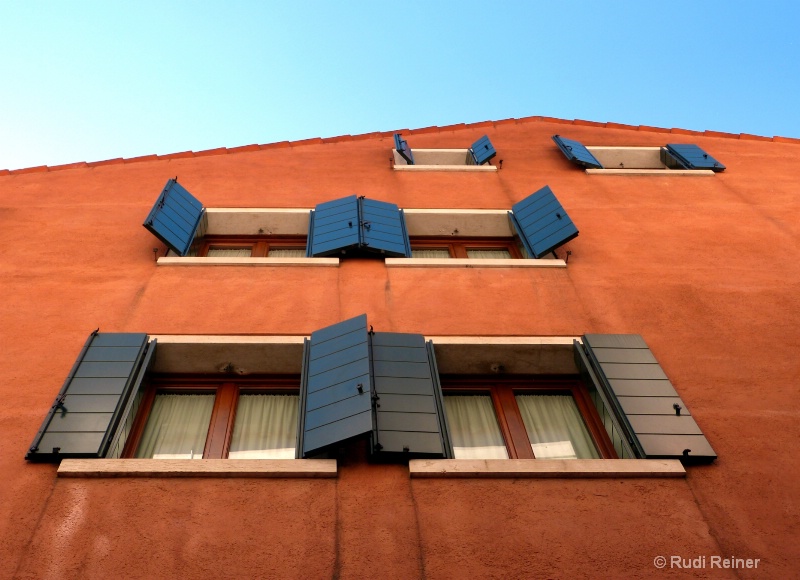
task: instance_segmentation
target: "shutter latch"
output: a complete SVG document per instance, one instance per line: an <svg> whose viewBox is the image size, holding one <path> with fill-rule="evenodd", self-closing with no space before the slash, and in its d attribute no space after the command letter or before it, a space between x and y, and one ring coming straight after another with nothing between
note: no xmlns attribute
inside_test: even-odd
<svg viewBox="0 0 800 580"><path fill-rule="evenodd" d="M680 416L682 407L678 403L674 403L673 406L674 407L676 416Z"/></svg>

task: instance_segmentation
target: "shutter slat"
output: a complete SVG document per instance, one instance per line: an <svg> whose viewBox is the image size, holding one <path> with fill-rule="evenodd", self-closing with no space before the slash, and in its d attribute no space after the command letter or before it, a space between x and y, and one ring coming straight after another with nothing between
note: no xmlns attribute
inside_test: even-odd
<svg viewBox="0 0 800 580"><path fill-rule="evenodd" d="M200 202L178 183L174 179L170 179L162 191L144 222L143 226L176 253L182 256L187 255L195 238L203 234L205 230L206 217L205 210Z"/></svg>
<svg viewBox="0 0 800 580"><path fill-rule="evenodd" d="M666 149L678 162L681 165L687 169L699 170L700 169L709 169L719 173L727 168L711 156L698 146L693 144L667 144Z"/></svg>
<svg viewBox="0 0 800 580"><path fill-rule="evenodd" d="M368 199L361 199L362 219L364 223L363 235L367 250L381 252L390 257L410 257L410 246L403 213L395 204Z"/></svg>
<svg viewBox="0 0 800 580"><path fill-rule="evenodd" d="M414 165L414 160L412 151L408 145L406 140L402 139L401 134L397 133L394 136L395 148L399 154L403 157L409 165Z"/></svg>
<svg viewBox="0 0 800 580"><path fill-rule="evenodd" d="M482 165L488 162L496 156L496 151L488 137L485 135L471 145L470 151L474 160L476 165Z"/></svg>
<svg viewBox="0 0 800 580"><path fill-rule="evenodd" d="M577 141L565 138L555 134L552 138L559 148L569 161L581 166L589 168L603 169L602 165L584 145Z"/></svg>
<svg viewBox="0 0 800 580"><path fill-rule="evenodd" d="M311 257L319 257L336 254L360 246L358 210L358 198L353 195L347 197L319 204L312 213L311 227L309 233L308 245Z"/></svg>
<svg viewBox="0 0 800 580"><path fill-rule="evenodd" d="M372 406L372 384L369 361L370 355L365 314L313 332L307 344L303 368L301 407L301 425L302 457L308 457L349 438L371 433L373 429ZM359 383L363 394L357 393Z"/></svg>
<svg viewBox="0 0 800 580"><path fill-rule="evenodd" d="M105 457L133 390L138 386L154 347L149 345L147 334L111 333L95 333L89 337L31 446L26 458L35 461L59 462L63 458L96 458Z"/></svg>
<svg viewBox="0 0 800 580"><path fill-rule="evenodd" d="M650 360L657 360L639 335L602 335L590 334L583 337L584 349L602 388L613 402L612 406L621 424L633 442L639 456L643 458L664 459L679 459L685 463L708 463L716 459L716 455L659 364Z"/></svg>
<svg viewBox="0 0 800 580"><path fill-rule="evenodd" d="M539 258L574 238L578 235L579 231L557 199L549 186L545 186L536 192L512 206L511 218L518 235L522 238L526 247L535 258Z"/></svg>
<svg viewBox="0 0 800 580"><path fill-rule="evenodd" d="M443 434L444 426L440 410L441 391L430 360L432 349L428 349L423 335L375 332L372 338L372 349L375 390L378 396L377 419L377 432L373 447L373 455L379 458L397 457L403 459L418 457L441 458L449 456L446 440Z"/></svg>

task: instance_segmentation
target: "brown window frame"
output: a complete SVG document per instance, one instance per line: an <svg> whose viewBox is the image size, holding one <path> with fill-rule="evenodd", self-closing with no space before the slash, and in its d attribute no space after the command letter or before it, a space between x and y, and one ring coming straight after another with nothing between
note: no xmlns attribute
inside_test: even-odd
<svg viewBox="0 0 800 580"><path fill-rule="evenodd" d="M467 250L507 250L513 259L521 259L523 255L513 237L457 237L447 236L443 237L431 236L410 236L410 243L412 250L437 249L447 249L451 258L468 258Z"/></svg>
<svg viewBox="0 0 800 580"><path fill-rule="evenodd" d="M575 402L600 456L604 459L614 459L618 458L611 441L592 402L587 388L580 378L506 377L458 376L453 375L441 377L443 395L475 394L490 394L497 421L510 459L535 459L534 454L515 396L517 394L571 394Z"/></svg>
<svg viewBox="0 0 800 580"><path fill-rule="evenodd" d="M207 235L199 242L197 257L207 257L209 249L251 249L251 257L268 257L270 250L297 249L305 250L307 245L307 236L263 236L257 235L249 236L245 235L237 236Z"/></svg>
<svg viewBox="0 0 800 580"><path fill-rule="evenodd" d="M216 394L203 453L203 459L220 459L227 458L234 426L239 396L243 393L300 394L300 375L287 375L263 377L218 377L196 376L153 375L143 388L144 394L136 417L122 454L122 458L134 458L140 443L157 394L162 393L183 393Z"/></svg>

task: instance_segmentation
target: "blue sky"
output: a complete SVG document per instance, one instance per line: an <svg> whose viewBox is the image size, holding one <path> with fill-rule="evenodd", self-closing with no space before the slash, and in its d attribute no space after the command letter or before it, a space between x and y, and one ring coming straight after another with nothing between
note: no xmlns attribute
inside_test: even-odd
<svg viewBox="0 0 800 580"><path fill-rule="evenodd" d="M795 107L800 90L800 3L763 1L581 2L439 0L388 2L233 1L227 2L16 1L0 0L0 170L300 139L538 115L692 129L800 137L800 118Z"/></svg>

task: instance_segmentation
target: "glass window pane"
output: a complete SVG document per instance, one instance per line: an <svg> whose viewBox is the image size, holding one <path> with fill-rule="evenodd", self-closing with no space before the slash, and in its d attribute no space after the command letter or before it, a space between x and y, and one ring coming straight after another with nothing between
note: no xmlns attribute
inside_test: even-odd
<svg viewBox="0 0 800 580"><path fill-rule="evenodd" d="M297 422L299 397L294 395L243 394L239 397L234 428L228 457L232 459L293 459L295 455Z"/></svg>
<svg viewBox="0 0 800 580"><path fill-rule="evenodd" d="M157 394L136 454L136 458L179 459L202 459L215 398L215 394Z"/></svg>
<svg viewBox="0 0 800 580"><path fill-rule="evenodd" d="M448 249L412 249L412 258L427 258L446 259L451 257Z"/></svg>
<svg viewBox="0 0 800 580"><path fill-rule="evenodd" d="M517 395L516 399L530 440L534 456L540 459L584 459L600 457L576 404L571 395Z"/></svg>
<svg viewBox="0 0 800 580"><path fill-rule="evenodd" d="M299 248L297 249L270 249L268 252L268 257L295 258L304 258L306 255L306 250Z"/></svg>
<svg viewBox="0 0 800 580"><path fill-rule="evenodd" d="M508 459L508 454L496 417L490 395L469 395L467 396L444 396L444 403L455 459Z"/></svg>
<svg viewBox="0 0 800 580"><path fill-rule="evenodd" d="M252 253L252 248L215 248L213 247L208 250L207 257L251 257Z"/></svg>
<svg viewBox="0 0 800 580"><path fill-rule="evenodd" d="M511 259L512 257L509 251L505 249L467 249L467 254L468 258L493 259Z"/></svg>

